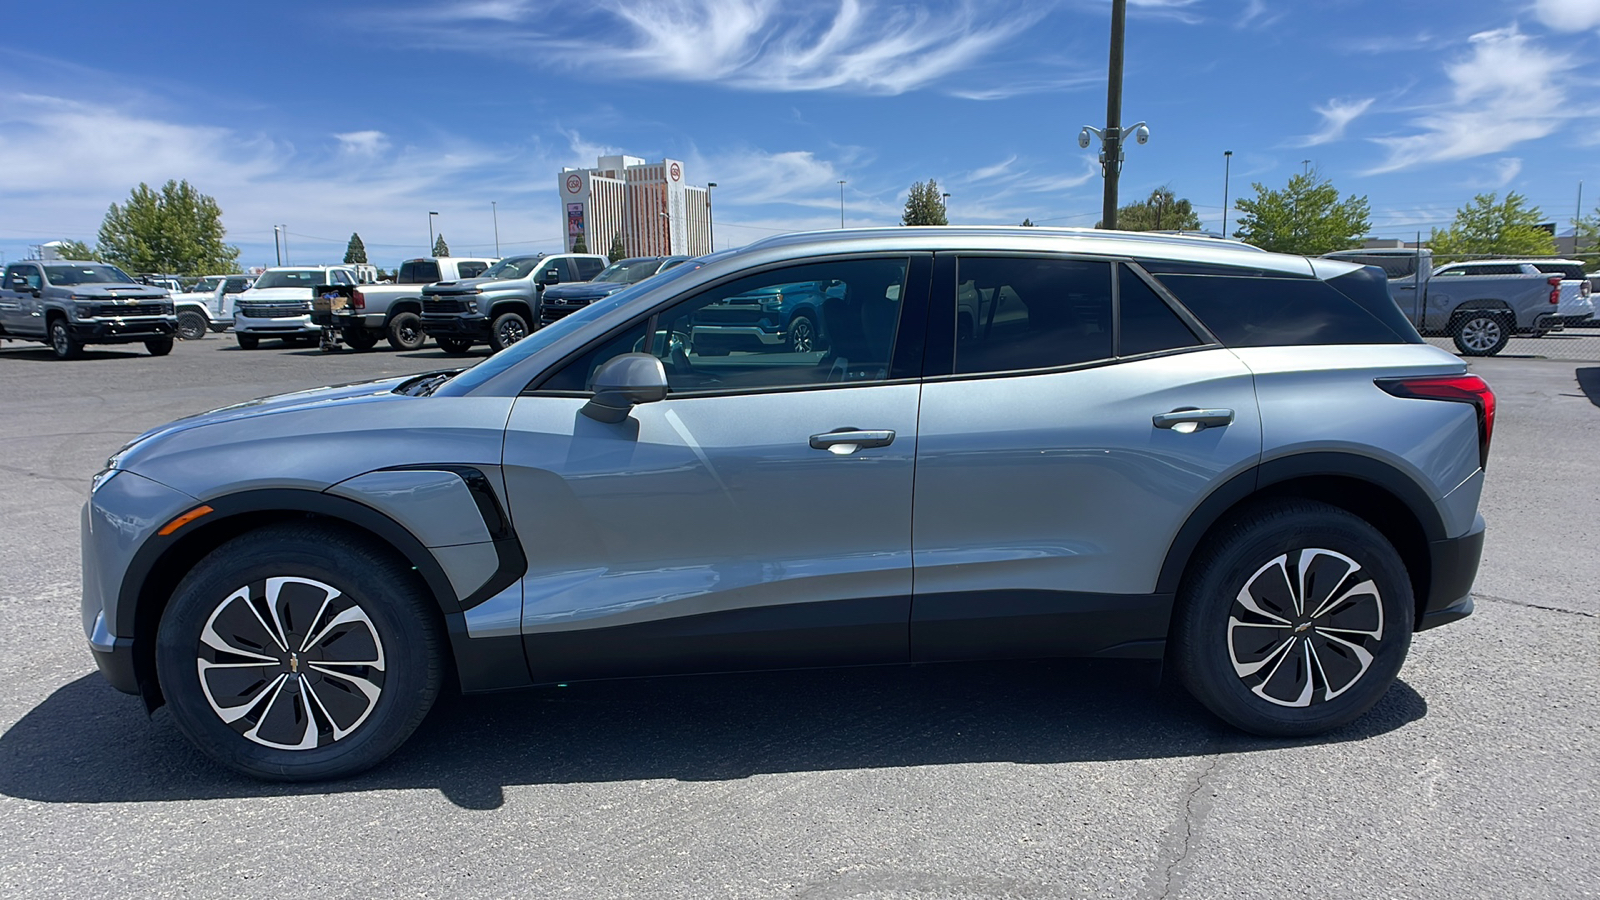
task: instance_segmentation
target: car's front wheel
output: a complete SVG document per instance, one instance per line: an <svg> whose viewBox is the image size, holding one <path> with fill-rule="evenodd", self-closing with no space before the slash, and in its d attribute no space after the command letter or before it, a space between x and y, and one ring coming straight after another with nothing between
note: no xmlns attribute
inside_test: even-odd
<svg viewBox="0 0 1600 900"><path fill-rule="evenodd" d="M329 527L296 524L267 527L235 538L209 554L183 579L161 618L156 645L157 675L179 729L208 756L239 772L263 779L300 781L347 776L375 765L393 752L414 731L434 701L441 684L442 637L424 588L405 561L381 544Z"/></svg>
<svg viewBox="0 0 1600 900"><path fill-rule="evenodd" d="M1414 602L1404 563L1385 537L1366 521L1330 505L1308 501L1284 501L1256 507L1222 522L1200 547L1179 594L1173 630L1172 657L1184 686L1216 715L1245 731L1268 736L1303 736L1322 732L1355 720L1378 702L1395 680L1409 648Z"/></svg>
<svg viewBox="0 0 1600 900"><path fill-rule="evenodd" d="M494 352L499 352L523 339L530 333L527 320L517 312L507 312L496 317L493 321L490 332L490 346Z"/></svg>
<svg viewBox="0 0 1600 900"><path fill-rule="evenodd" d="M51 324L49 330L50 344L55 356L59 359L72 359L80 356L83 344L71 334L70 328L64 319L56 319Z"/></svg>
<svg viewBox="0 0 1600 900"><path fill-rule="evenodd" d="M463 354L469 352L474 343L471 339L440 336L435 338L439 347L449 354Z"/></svg>
<svg viewBox="0 0 1600 900"><path fill-rule="evenodd" d="M242 350L256 350L259 346L259 336L252 334L236 333L237 343Z"/></svg>

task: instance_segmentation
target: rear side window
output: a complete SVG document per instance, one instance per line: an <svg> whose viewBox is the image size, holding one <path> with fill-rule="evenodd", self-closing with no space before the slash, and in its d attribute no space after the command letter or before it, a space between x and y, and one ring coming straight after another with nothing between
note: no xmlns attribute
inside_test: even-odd
<svg viewBox="0 0 1600 900"><path fill-rule="evenodd" d="M459 279L465 280L479 277L488 268L488 264L483 262L462 262L457 264L457 270Z"/></svg>
<svg viewBox="0 0 1600 900"><path fill-rule="evenodd" d="M1184 273L1169 263L1157 279L1226 345L1234 347L1396 343L1409 342L1411 337L1386 324L1387 311L1380 306L1376 314L1366 308L1376 302L1370 298L1358 302L1329 282L1307 278L1283 278ZM1353 286L1349 289L1360 294L1378 282L1374 271L1367 286ZM1384 286L1385 303L1399 315Z"/></svg>
<svg viewBox="0 0 1600 900"><path fill-rule="evenodd" d="M605 266L601 260L590 258L580 258L569 261L576 265L577 273L576 280L586 281L590 280L600 273Z"/></svg>
<svg viewBox="0 0 1600 900"><path fill-rule="evenodd" d="M1563 280L1584 280L1586 276L1580 265L1555 263L1534 263L1535 267L1542 273L1562 275Z"/></svg>
<svg viewBox="0 0 1600 900"><path fill-rule="evenodd" d="M1379 254L1360 255L1356 254L1338 254L1330 257L1365 266L1374 266L1380 268L1388 280L1394 280L1414 277L1417 270L1417 255Z"/></svg>
<svg viewBox="0 0 1600 900"><path fill-rule="evenodd" d="M1181 319L1138 274L1124 265L1118 265L1119 289L1118 299L1120 319L1119 356L1129 356L1200 345L1201 342Z"/></svg>
<svg viewBox="0 0 1600 900"><path fill-rule="evenodd" d="M1107 262L1061 259L961 257L957 266L957 340L954 364L955 374L972 374L1056 367L1110 358L1113 354L1112 340L1111 265Z"/></svg>
<svg viewBox="0 0 1600 900"><path fill-rule="evenodd" d="M439 282L441 278L440 268L437 262L432 260L412 260L403 262L397 284L431 284Z"/></svg>

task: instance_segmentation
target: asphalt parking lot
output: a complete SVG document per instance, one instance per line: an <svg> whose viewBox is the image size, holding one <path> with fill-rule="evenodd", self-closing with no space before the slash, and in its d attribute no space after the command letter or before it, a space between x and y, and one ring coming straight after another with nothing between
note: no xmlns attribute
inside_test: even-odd
<svg viewBox="0 0 1600 900"><path fill-rule="evenodd" d="M778 674L594 684L443 701L413 739L375 773L332 785L288 787L253 783L215 768L187 746L164 711L147 718L138 699L114 692L94 671L79 621L78 516L90 476L125 439L174 417L275 392L454 366L440 351L322 354L313 349L243 351L216 334L161 359L101 347L63 363L37 345L0 344L0 730L0 896L483 897L1006 898L1600 897L1600 365L1507 356L1472 363L1498 392L1500 408L1482 510L1491 523L1473 618L1418 636L1399 683L1369 716L1314 741L1262 741L1227 730L1180 693L1150 689L1122 669L1057 662Z"/></svg>

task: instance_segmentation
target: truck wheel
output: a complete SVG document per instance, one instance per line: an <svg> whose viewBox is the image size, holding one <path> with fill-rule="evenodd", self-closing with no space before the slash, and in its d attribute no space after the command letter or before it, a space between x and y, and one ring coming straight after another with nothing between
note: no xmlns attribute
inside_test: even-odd
<svg viewBox="0 0 1600 900"><path fill-rule="evenodd" d="M146 340L144 343L148 353L152 356L165 356L171 353L174 346L174 337L170 337L157 338Z"/></svg>
<svg viewBox="0 0 1600 900"><path fill-rule="evenodd" d="M465 338L445 337L435 337L436 341L441 348L448 353L457 354L466 354L473 345L473 341Z"/></svg>
<svg viewBox="0 0 1600 900"><path fill-rule="evenodd" d="M817 337L812 320L804 314L795 316L791 321L789 328L789 339L790 349L795 352L811 352L816 348Z"/></svg>
<svg viewBox="0 0 1600 900"><path fill-rule="evenodd" d="M499 352L526 337L529 333L528 321L517 312L508 312L495 317L491 327L489 344L494 352Z"/></svg>
<svg viewBox="0 0 1600 900"><path fill-rule="evenodd" d="M388 547L335 528L299 523L265 527L239 536L207 555L182 579L162 615L155 640L156 672L179 730L203 752L225 766L257 778L294 782L345 776L373 766L391 754L418 726L439 693L443 672L443 642L432 601L412 568Z"/></svg>
<svg viewBox="0 0 1600 900"><path fill-rule="evenodd" d="M1390 543L1370 523L1332 505L1308 501L1282 501L1250 509L1223 522L1205 538L1179 590L1170 647L1183 686L1216 715L1240 729L1263 736L1288 737L1321 733L1359 718L1381 699L1396 679L1409 647L1415 606L1406 567Z"/></svg>
<svg viewBox="0 0 1600 900"><path fill-rule="evenodd" d="M1504 348L1511 336L1503 315L1490 311L1467 313L1458 319L1451 330L1455 346L1464 356L1493 356Z"/></svg>
<svg viewBox="0 0 1600 900"><path fill-rule="evenodd" d="M198 340L205 337L209 329L207 319L201 314L192 310L180 313L177 317L178 337L183 340Z"/></svg>
<svg viewBox="0 0 1600 900"><path fill-rule="evenodd" d="M378 338L377 334L361 326L353 326L342 330L343 341L353 349L360 351L370 350L376 345Z"/></svg>
<svg viewBox="0 0 1600 900"><path fill-rule="evenodd" d="M413 351L421 349L427 339L419 316L411 312L401 312L391 319L387 328L387 340L391 347L398 351Z"/></svg>
<svg viewBox="0 0 1600 900"><path fill-rule="evenodd" d="M260 339L259 336L253 334L235 333L239 347L243 350L254 350L258 348Z"/></svg>
<svg viewBox="0 0 1600 900"><path fill-rule="evenodd" d="M50 341L53 352L58 359L73 359L80 355L83 344L72 336L70 329L64 319L56 319L51 324L49 329Z"/></svg>

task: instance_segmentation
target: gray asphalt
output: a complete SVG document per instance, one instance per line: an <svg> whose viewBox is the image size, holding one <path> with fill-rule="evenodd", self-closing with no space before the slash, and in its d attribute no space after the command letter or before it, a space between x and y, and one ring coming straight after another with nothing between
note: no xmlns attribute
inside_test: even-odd
<svg viewBox="0 0 1600 900"><path fill-rule="evenodd" d="M1315 741L1265 742L1226 730L1179 692L1151 690L1126 670L1059 662L739 676L588 685L443 701L412 741L380 770L343 784L289 788L252 783L216 769L188 747L163 711L148 719L137 699L114 692L95 674L80 627L77 517L90 476L127 437L174 417L282 390L448 366L440 352L322 355L313 350L240 351L216 335L161 358L104 350L65 364L23 344L0 344L0 780L0 897L729 897L733 898L1582 897L1600 895L1600 653L1600 364L1493 358L1472 364L1498 390L1501 404L1483 507L1491 526L1472 619L1418 636L1400 682L1364 720Z"/></svg>

